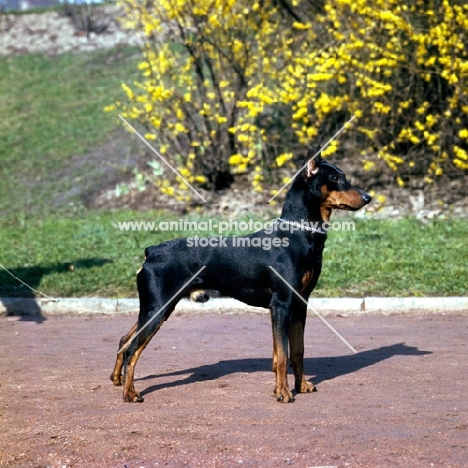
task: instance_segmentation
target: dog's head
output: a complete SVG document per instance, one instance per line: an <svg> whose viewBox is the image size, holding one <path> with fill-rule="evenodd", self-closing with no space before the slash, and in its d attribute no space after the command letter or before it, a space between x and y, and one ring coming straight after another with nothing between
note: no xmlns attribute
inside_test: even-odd
<svg viewBox="0 0 468 468"><path fill-rule="evenodd" d="M372 197L364 191L355 187L350 184L342 170L336 166L322 159L320 153L320 147L313 149L309 148L301 175L307 184L309 192L319 195L320 199L322 219L329 220L332 209L340 209L344 210L355 211L370 203Z"/></svg>

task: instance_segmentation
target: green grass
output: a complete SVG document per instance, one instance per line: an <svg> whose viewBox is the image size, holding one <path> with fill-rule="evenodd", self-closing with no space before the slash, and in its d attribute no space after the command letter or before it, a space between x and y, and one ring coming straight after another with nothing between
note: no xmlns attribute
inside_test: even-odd
<svg viewBox="0 0 468 468"><path fill-rule="evenodd" d="M158 212L140 213L120 212L90 212L71 218L48 217L44 219L9 219L0 231L2 250L0 262L29 284L51 296L97 296L136 297L135 274L143 258L144 247L172 238L175 233L161 232L122 232L115 227L117 222L131 220L154 221L180 218ZM439 296L464 295L468 293L466 284L468 259L466 244L468 230L466 222L458 220L433 221L424 226L414 218L398 221L356 221L356 230L352 232L331 232L326 244L322 275L313 296L414 296L428 295ZM0 297L30 295L27 289L4 272L0 272ZM75 271L69 271L68 267L73 262ZM215 235L215 232L206 232L199 235ZM180 233L181 237L194 233Z"/></svg>
<svg viewBox="0 0 468 468"><path fill-rule="evenodd" d="M464 220L437 220L424 224L414 219L402 220L369 220L356 222L356 232L332 232L327 242L323 260L323 272L319 284L319 294L327 296L358 296L369 295L392 296L442 296L467 295L468 251L466 244L468 233L468 223Z"/></svg>
<svg viewBox="0 0 468 468"><path fill-rule="evenodd" d="M137 76L138 51L134 47L79 54L65 54L55 57L46 57L40 54L30 54L21 56L0 58L0 107L3 111L0 123L0 212L22 212L29 213L47 210L49 201L68 188L57 183L56 171L66 171L72 156L83 154L108 141L111 133L116 130L116 115L103 113L103 108L122 96L121 83Z"/></svg>

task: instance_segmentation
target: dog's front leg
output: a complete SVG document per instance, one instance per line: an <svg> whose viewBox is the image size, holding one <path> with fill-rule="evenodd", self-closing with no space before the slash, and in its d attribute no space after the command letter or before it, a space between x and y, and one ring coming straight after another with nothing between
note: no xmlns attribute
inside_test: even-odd
<svg viewBox="0 0 468 468"><path fill-rule="evenodd" d="M289 338L290 348L290 357L295 377L295 388L298 393L304 393L317 391L312 382L307 382L304 375L304 366L303 362L304 352L304 333L307 311L307 307L300 304L298 304L295 309L292 318L292 322L290 328Z"/></svg>
<svg viewBox="0 0 468 468"><path fill-rule="evenodd" d="M291 320L290 314L291 304L291 298L289 293L285 300L281 300L276 297L272 300L271 309L274 355L273 368L276 376L275 387L275 395L278 401L286 403L295 401L289 389L287 374L288 360L288 348L289 332Z"/></svg>

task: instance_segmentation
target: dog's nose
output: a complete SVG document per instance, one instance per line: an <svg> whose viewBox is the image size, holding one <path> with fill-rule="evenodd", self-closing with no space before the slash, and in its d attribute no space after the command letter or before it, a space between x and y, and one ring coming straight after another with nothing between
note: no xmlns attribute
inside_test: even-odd
<svg viewBox="0 0 468 468"><path fill-rule="evenodd" d="M363 191L361 191L361 194L363 201L365 204L369 204L371 202L372 198L370 195Z"/></svg>

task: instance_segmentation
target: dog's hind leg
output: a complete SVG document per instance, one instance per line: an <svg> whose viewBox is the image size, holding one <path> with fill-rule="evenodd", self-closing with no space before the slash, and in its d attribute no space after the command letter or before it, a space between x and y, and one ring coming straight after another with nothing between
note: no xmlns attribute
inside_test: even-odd
<svg viewBox="0 0 468 468"><path fill-rule="evenodd" d="M116 362L112 373L109 379L117 386L122 385L123 382L122 369L124 362L124 353L125 349L130 345L129 340L132 338L136 331L138 326L138 322L136 322L129 332L124 336L121 339L119 343L119 350L124 349L117 354Z"/></svg>
<svg viewBox="0 0 468 468"><path fill-rule="evenodd" d="M304 375L304 367L303 363L304 351L304 333L307 310L302 304L298 304L293 314L289 334L290 358L294 373L295 379L295 390L299 393L304 393L317 391L315 387L311 382L307 382Z"/></svg>
<svg viewBox="0 0 468 468"><path fill-rule="evenodd" d="M142 269L137 276L137 281L140 303L140 310L137 327L133 335L127 339L126 344L129 344L123 352L123 365L126 364L125 373L123 380L123 399L127 402L140 402L144 399L135 391L134 384L134 377L135 367L140 356L147 345L162 325L170 316L183 293L177 293L177 285L174 284L174 280L161 269L158 270L158 276L156 277L154 269L145 263Z"/></svg>
<svg viewBox="0 0 468 468"><path fill-rule="evenodd" d="M135 338L123 352L123 362L127 364L125 373L123 379L123 399L127 402L143 402L143 398L135 391L134 384L134 373L137 362L141 354L156 333L171 314L176 304L172 304L163 311L160 311L158 316L153 320L150 318L155 314L145 314L146 319L151 320L150 325L145 326L147 322L138 323L138 327L136 331L138 334ZM142 330L140 333L138 330Z"/></svg>

